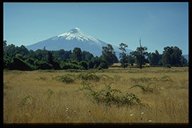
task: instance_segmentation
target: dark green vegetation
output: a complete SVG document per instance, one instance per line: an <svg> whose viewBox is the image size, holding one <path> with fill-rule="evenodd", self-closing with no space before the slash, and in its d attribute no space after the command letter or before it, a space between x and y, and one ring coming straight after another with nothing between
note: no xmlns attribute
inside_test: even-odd
<svg viewBox="0 0 192 128"><path fill-rule="evenodd" d="M74 48L73 51L66 51L62 49L57 51L49 51L44 47L43 49L39 49L35 51L26 49L23 45L19 47L12 44L8 46L5 40L3 43L3 62L4 69L17 70L26 70L49 69L53 69L57 70L68 69L78 69L82 70L95 69L106 69L116 63L120 62L122 67L127 68L125 67L137 65L135 66L141 68L143 65L148 64L151 66L163 66L168 67L175 66L179 67L180 66L187 66L188 64L187 60L182 56L182 51L177 47L165 47L163 53L164 54L159 54L157 50L153 53L147 53L147 47L142 47L141 45L134 51L129 54L126 53L126 48L129 46L121 42L120 47L121 52L119 56L120 60L116 57L113 47L109 44L103 47L102 54L100 57L94 55L87 51L83 51L79 48Z"/></svg>
<svg viewBox="0 0 192 128"><path fill-rule="evenodd" d="M84 82L82 85L83 86L81 90L87 90L91 96L94 100L95 101L98 103L103 103L107 105L115 104L119 106L122 105L132 105L141 104L141 101L140 100L135 94L131 93L122 94L122 92L118 89L112 89L110 85L110 84L105 86L105 88L98 91L96 91L91 88L89 83Z"/></svg>

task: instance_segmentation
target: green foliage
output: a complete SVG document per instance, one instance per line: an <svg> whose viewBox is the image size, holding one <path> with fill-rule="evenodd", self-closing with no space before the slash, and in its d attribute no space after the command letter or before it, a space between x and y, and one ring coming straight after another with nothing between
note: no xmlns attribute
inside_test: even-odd
<svg viewBox="0 0 192 128"><path fill-rule="evenodd" d="M34 58L39 60L42 61L46 61L47 62L48 51L47 50L43 50L39 49L35 51L33 57L34 55Z"/></svg>
<svg viewBox="0 0 192 128"><path fill-rule="evenodd" d="M131 64L132 67L135 62L135 59L133 55L129 54L131 55L128 55L128 63Z"/></svg>
<svg viewBox="0 0 192 128"><path fill-rule="evenodd" d="M53 57L55 61L59 61L60 62L64 60L70 60L70 56L73 56L71 54L73 53L70 51L66 51L63 49L60 50L56 51L52 51Z"/></svg>
<svg viewBox="0 0 192 128"><path fill-rule="evenodd" d="M36 62L37 68L38 69L52 69L53 68L52 65L44 61L38 61Z"/></svg>
<svg viewBox="0 0 192 128"><path fill-rule="evenodd" d="M52 64L53 62L53 56L51 52L49 50L48 53L48 63Z"/></svg>
<svg viewBox="0 0 192 128"><path fill-rule="evenodd" d="M140 69L142 69L142 65L145 64L145 57L147 53L147 47L145 47L141 46L141 42L140 44L140 47L137 47L136 51L131 52L130 54L135 57L135 61L137 65L138 65Z"/></svg>
<svg viewBox="0 0 192 128"><path fill-rule="evenodd" d="M72 83L76 80L73 78L74 77L69 74L65 74L67 75L59 76L57 77L57 81L58 80L65 83L70 84L68 83Z"/></svg>
<svg viewBox="0 0 192 128"><path fill-rule="evenodd" d="M183 56L181 58L181 66L188 66L188 62L186 58Z"/></svg>
<svg viewBox="0 0 192 128"><path fill-rule="evenodd" d="M124 68L128 67L128 55L124 53L120 53L120 62L122 67Z"/></svg>
<svg viewBox="0 0 192 128"><path fill-rule="evenodd" d="M37 61L35 59L30 57L31 58L27 58L25 61L30 64L33 65L35 65L35 61Z"/></svg>
<svg viewBox="0 0 192 128"><path fill-rule="evenodd" d="M86 61L81 61L80 64L81 67L82 65L83 69L87 70L88 69L88 65Z"/></svg>
<svg viewBox="0 0 192 128"><path fill-rule="evenodd" d="M80 48L74 48L72 55L72 59L79 62L82 60L82 52Z"/></svg>
<svg viewBox="0 0 192 128"><path fill-rule="evenodd" d="M103 51L102 49L102 54L101 58L106 61L109 66L110 66L114 63L118 62L118 60L116 56L113 48L111 44L107 44L107 46L102 47Z"/></svg>
<svg viewBox="0 0 192 128"><path fill-rule="evenodd" d="M106 69L114 63L118 62L118 60L113 49L112 45L108 44L107 46L103 47L102 54L100 57L95 57L90 53L86 51L83 51L79 48L74 48L73 52L69 51L66 51L62 49L57 51L49 51L45 49L39 49L35 51L29 50L22 45L19 47L12 44L8 46L6 40L3 43L3 68L10 69L23 70L46 69L54 69L58 70L63 69L85 70L90 69ZM160 66L164 65L165 67L178 66L187 66L188 64L187 60L182 56L182 52L179 48L175 47L165 47L164 50L163 55L160 55L157 50L153 53L146 53L147 48L141 46L136 49L136 51L131 52L129 56L126 53L126 49L127 45L122 43L120 45L120 49L122 52L120 55L120 60L121 64L124 68L128 66L128 63L132 65L135 63L141 68L143 64L148 63L153 66ZM149 57L146 59L146 55Z"/></svg>
<svg viewBox="0 0 192 128"><path fill-rule="evenodd" d="M105 88L98 91L93 90L88 83L83 83L81 90L87 90L93 99L98 103L103 103L107 105L111 105L114 104L119 106L122 105L130 105L128 106L134 105L141 104L141 101L140 100L135 94L131 93L122 94L122 92L120 90L116 89L112 89L110 85L110 84L105 86Z"/></svg>
<svg viewBox="0 0 192 128"><path fill-rule="evenodd" d="M8 69L11 62L11 57L7 56L4 56L3 59L3 68L4 68Z"/></svg>
<svg viewBox="0 0 192 128"><path fill-rule="evenodd" d="M101 59L99 57L95 57L94 59L93 57L89 64L89 68L98 68L101 62Z"/></svg>
<svg viewBox="0 0 192 128"><path fill-rule="evenodd" d="M100 77L93 73L88 73L90 72L86 73L81 73L79 76L80 79L88 81L88 80L93 81L99 81L100 79Z"/></svg>
<svg viewBox="0 0 192 128"><path fill-rule="evenodd" d="M128 66L128 55L126 53L126 48L129 46L123 43L122 43L120 44L119 45L120 48L119 49L123 52L121 53L120 54L120 62L122 67L125 68Z"/></svg>
<svg viewBox="0 0 192 128"><path fill-rule="evenodd" d="M83 69L83 67L77 64L72 63L68 62L63 62L61 65L61 69Z"/></svg>
<svg viewBox="0 0 192 128"><path fill-rule="evenodd" d="M108 67L108 65L106 61L102 61L99 66L99 69L107 69Z"/></svg>
<svg viewBox="0 0 192 128"><path fill-rule="evenodd" d="M25 70L23 71L28 70L33 70L33 68L28 64L22 60L18 58L13 58L13 63L12 61L9 65L8 63L8 69L13 70Z"/></svg>
<svg viewBox="0 0 192 128"><path fill-rule="evenodd" d="M155 66L160 65L160 61L161 57L158 51L156 49L155 53L148 53L148 56L147 54L149 62L151 66Z"/></svg>
<svg viewBox="0 0 192 128"><path fill-rule="evenodd" d="M82 54L82 60L85 61L89 61L94 57L93 54L89 53L91 52L83 51Z"/></svg>
<svg viewBox="0 0 192 128"><path fill-rule="evenodd" d="M58 62L53 61L51 64L53 69L60 70L58 69L62 69L61 68Z"/></svg>
<svg viewBox="0 0 192 128"><path fill-rule="evenodd" d="M182 50L175 46L176 47L170 46L172 47L165 47L163 52L162 59L163 65L165 66L169 65L174 66L183 66Z"/></svg>

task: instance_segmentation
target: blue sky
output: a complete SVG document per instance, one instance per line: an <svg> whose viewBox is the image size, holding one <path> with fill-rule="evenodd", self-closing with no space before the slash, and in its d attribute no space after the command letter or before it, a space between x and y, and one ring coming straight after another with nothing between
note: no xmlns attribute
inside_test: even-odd
<svg viewBox="0 0 192 128"><path fill-rule="evenodd" d="M85 33L100 39L108 43L118 45L122 42L128 44L128 48L134 50L139 46L139 40L141 37L142 45L147 46L149 52L153 52L157 49L161 54L164 47L167 46L177 46L183 50L183 54L188 54L188 3L183 2L177 3L176 2L172 3L157 3L159 2L151 3L146 2L144 3L132 3L4 3L3 22L4 40L7 40L8 44L12 43L18 46L22 45L27 45L35 43L68 31L73 28L77 27L81 29L81 31Z"/></svg>

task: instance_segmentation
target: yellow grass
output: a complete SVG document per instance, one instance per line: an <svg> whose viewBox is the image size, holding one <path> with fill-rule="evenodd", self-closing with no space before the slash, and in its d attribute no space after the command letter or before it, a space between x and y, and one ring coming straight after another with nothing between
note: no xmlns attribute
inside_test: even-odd
<svg viewBox="0 0 192 128"><path fill-rule="evenodd" d="M83 72L55 71L4 71L3 78L4 76L4 97L3 101L4 123L113 123L184 123L188 123L188 68L184 68L145 68L141 70L136 68L120 69L116 68L112 69L95 71L83 71L86 72L94 72L101 78L100 81L89 81L92 89L100 90L106 87L104 86L110 84L112 88L121 90L123 94L127 93L133 93L139 97L142 103L148 107L143 107L139 105L127 106L128 105L119 106L115 105L108 106L102 103L96 103L86 90L80 90L82 87L82 80L77 77ZM58 76L67 75L71 74L76 80L72 83L65 83L56 79ZM151 88L154 92L144 92L138 87L131 88L132 86L138 84Z"/></svg>

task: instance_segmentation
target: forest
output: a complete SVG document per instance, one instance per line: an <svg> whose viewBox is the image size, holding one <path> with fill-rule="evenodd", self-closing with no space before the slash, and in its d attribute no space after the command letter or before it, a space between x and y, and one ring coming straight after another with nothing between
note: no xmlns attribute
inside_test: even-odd
<svg viewBox="0 0 192 128"><path fill-rule="evenodd" d="M117 57L113 48L111 44L106 44L108 45L102 47L102 56L95 56L91 53L87 51L83 51L77 47L72 50L68 51L61 49L57 51L51 51L46 49L46 47L39 49L35 51L31 50L28 50L25 46L21 45L20 47L13 44L7 45L7 41L5 39L3 42L3 68L11 70L19 70L28 71L26 70L51 69L59 70L68 69L78 69L82 70L95 69L107 69L115 63L121 63L121 67L124 68L130 67L134 67L142 69L143 66L147 64L150 66L161 67L179 67L188 66L187 60L183 57L181 49L176 46L165 46L162 54L160 54L157 49L153 52L147 52L147 47L141 46L137 47L135 51L133 51L128 54L126 50L128 45L124 43L119 43L119 48L121 52L118 57Z"/></svg>

